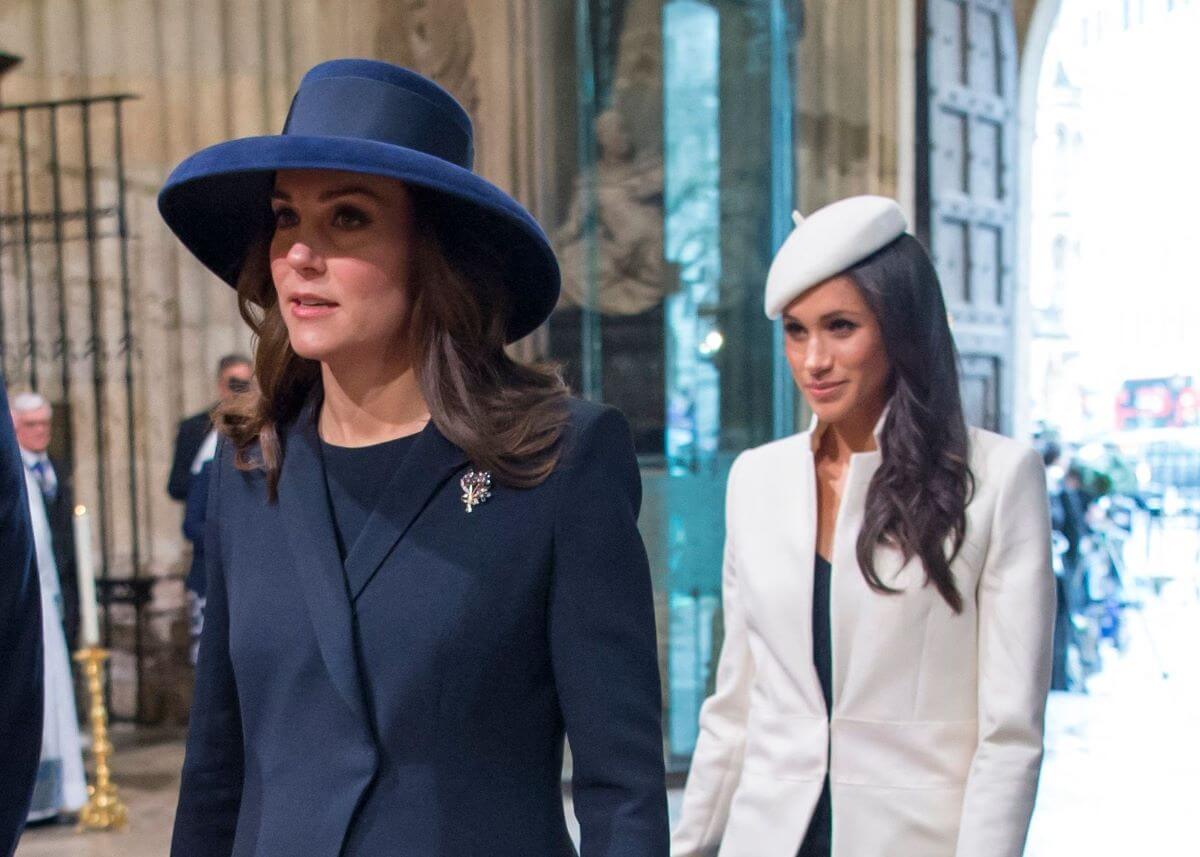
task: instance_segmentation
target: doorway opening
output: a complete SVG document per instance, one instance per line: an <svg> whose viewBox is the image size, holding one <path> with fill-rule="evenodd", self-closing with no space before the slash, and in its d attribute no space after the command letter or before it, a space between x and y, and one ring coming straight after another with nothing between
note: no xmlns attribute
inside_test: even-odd
<svg viewBox="0 0 1200 857"><path fill-rule="evenodd" d="M1061 601L1053 692L1047 716L1047 762L1027 854L1176 852L1188 834L1181 794L1200 766L1200 749L1186 724L1200 715L1200 671L1193 665L1200 606L1200 353L1196 345L1200 300L1193 251L1200 228L1200 213L1193 204L1200 182L1191 165L1200 119L1189 107L1200 68L1200 4L1183 0L1042 0L1025 41L1021 111L1025 128L1024 282L1023 384L1016 407L1047 461ZM1121 818L1120 824L1096 825L1096 817Z"/></svg>

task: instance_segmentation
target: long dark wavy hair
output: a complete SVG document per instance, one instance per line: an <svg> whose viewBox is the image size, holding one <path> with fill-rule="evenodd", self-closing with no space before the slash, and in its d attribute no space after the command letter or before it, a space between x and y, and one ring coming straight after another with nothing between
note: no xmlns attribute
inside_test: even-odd
<svg viewBox="0 0 1200 857"><path fill-rule="evenodd" d="M503 249L478 239L479 232L464 222L464 212L436 193L409 185L416 217L415 240L408 309L403 330L417 379L435 427L461 449L476 467L490 471L499 483L526 488L542 482L556 467L561 436L566 424L568 391L557 366L522 364L506 352L506 329L510 306L509 292L502 278ZM275 499L284 454L278 431L296 418L310 397L320 393L320 363L298 356L292 348L269 269L270 226L251 247L239 274L237 289L240 314L255 334L255 374L259 389L240 395L218 408L214 415L218 428L235 443L237 467L266 471L269 497Z"/></svg>
<svg viewBox="0 0 1200 857"><path fill-rule="evenodd" d="M862 293L878 321L890 367L890 403L880 438L881 464L870 485L855 554L869 587L882 593L897 593L878 576L874 560L875 547L882 544L899 549L906 562L915 556L922 561L928 580L957 614L963 610L963 597L956 586L950 566L962 547L966 532L966 508L974 492L974 477L969 467L968 435L959 390L958 357L936 271L922 244L911 235L904 235L846 272Z"/></svg>

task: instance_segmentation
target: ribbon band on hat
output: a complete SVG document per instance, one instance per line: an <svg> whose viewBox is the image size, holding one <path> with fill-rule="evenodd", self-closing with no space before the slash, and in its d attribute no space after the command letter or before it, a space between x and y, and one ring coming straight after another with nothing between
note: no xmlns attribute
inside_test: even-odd
<svg viewBox="0 0 1200 857"><path fill-rule="evenodd" d="M347 137L369 139L426 153L468 170L473 166L473 145L469 131L461 127L453 116L419 94L382 81L361 77L334 77L312 81L299 90L293 100L283 131L284 135ZM371 103L371 109L363 109L364 102Z"/></svg>

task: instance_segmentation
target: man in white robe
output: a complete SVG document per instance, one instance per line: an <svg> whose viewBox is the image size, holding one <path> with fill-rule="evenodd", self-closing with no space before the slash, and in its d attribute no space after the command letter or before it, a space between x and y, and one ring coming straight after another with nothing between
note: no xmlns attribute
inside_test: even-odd
<svg viewBox="0 0 1200 857"><path fill-rule="evenodd" d="M86 802L87 794L70 659L63 624L64 608L51 531L45 505L46 475L35 463L44 461L50 438L51 407L44 398L34 393L22 393L11 397L10 408L17 440L25 466L25 477L34 542L34 550L41 590L42 624L44 652L44 714L41 756L28 821L33 822L50 820L62 813L76 813Z"/></svg>

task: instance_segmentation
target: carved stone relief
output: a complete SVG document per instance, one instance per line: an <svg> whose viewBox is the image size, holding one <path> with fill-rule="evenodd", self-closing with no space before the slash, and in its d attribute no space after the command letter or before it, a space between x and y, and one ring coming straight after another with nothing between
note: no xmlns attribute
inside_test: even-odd
<svg viewBox="0 0 1200 857"><path fill-rule="evenodd" d="M584 176L577 177L567 216L553 234L563 269L563 305L589 306L606 315L637 315L660 303L678 284L676 268L663 257L664 178L662 122L662 62L660 4L655 0L636 0L627 7L618 46L611 94L593 121L596 150L594 198L590 200ZM595 204L594 235L587 235L588 207ZM590 270L591 241L595 241L594 271Z"/></svg>
<svg viewBox="0 0 1200 857"><path fill-rule="evenodd" d="M376 56L413 69L433 79L454 95L473 116L478 105L478 87L472 66L475 50L473 31L469 22L466 0L401 0L381 3L378 34L376 40Z"/></svg>

